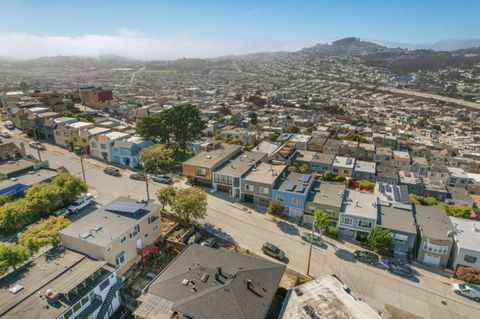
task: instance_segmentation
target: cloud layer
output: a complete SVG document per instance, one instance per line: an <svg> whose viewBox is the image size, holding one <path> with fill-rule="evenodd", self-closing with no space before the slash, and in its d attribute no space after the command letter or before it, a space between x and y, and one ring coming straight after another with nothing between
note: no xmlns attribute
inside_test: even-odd
<svg viewBox="0 0 480 319"><path fill-rule="evenodd" d="M18 34L10 35L0 35L0 56L22 59L61 55L68 56L76 55L81 56L97 56L111 54L137 59L175 59L184 57L195 58L217 57L223 55L273 51L294 51L314 44L319 41L311 40L228 40L213 38L174 37L164 38L152 38L139 36L136 32L129 30L124 30L117 36L93 35L86 35L77 37L59 36L39 36Z"/></svg>

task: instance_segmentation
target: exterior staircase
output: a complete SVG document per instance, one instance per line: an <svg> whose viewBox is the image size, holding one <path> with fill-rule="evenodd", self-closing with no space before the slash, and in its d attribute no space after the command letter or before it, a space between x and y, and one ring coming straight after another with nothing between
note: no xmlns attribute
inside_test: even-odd
<svg viewBox="0 0 480 319"><path fill-rule="evenodd" d="M103 319L105 316L110 306L113 299L114 298L119 287L119 283L118 282L111 286L109 291L97 315L96 319Z"/></svg>

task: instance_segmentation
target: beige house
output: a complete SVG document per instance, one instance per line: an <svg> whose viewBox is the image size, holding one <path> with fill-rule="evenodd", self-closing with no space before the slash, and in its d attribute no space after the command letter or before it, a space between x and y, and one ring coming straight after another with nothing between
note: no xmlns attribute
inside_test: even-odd
<svg viewBox="0 0 480 319"><path fill-rule="evenodd" d="M79 131L93 128L95 124L87 122L73 122L75 123L61 124L54 128L54 135L55 143L60 146L73 150L74 138L79 138Z"/></svg>
<svg viewBox="0 0 480 319"><path fill-rule="evenodd" d="M121 197L74 222L60 232L60 238L63 245L68 248L85 254L93 258L104 261L117 266L117 274L121 277L129 270L131 266L140 260L144 248L149 249L154 242L158 240L161 234L160 219L160 205L152 203L141 202L125 197Z"/></svg>

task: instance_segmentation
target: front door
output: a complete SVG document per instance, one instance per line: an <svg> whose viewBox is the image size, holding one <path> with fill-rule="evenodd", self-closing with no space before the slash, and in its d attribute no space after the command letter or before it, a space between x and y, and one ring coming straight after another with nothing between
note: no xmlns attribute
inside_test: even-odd
<svg viewBox="0 0 480 319"><path fill-rule="evenodd" d="M136 245L137 249L142 249L143 247L142 239L140 238L136 241Z"/></svg>

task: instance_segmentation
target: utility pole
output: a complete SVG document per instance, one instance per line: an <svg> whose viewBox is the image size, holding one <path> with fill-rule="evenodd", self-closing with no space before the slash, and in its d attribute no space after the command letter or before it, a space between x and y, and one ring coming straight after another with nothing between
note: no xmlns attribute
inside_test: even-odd
<svg viewBox="0 0 480 319"><path fill-rule="evenodd" d="M37 137L36 129L33 129L34 135L34 139L37 146L37 150L39 161L43 160L41 159L40 144Z"/></svg>
<svg viewBox="0 0 480 319"><path fill-rule="evenodd" d="M311 258L313 246L314 235L315 223L315 218L313 218L312 222L312 226L310 242L309 253L308 257L307 270L307 276L311 275L310 274L309 272L310 270Z"/></svg>
<svg viewBox="0 0 480 319"><path fill-rule="evenodd" d="M149 188L147 172L146 166L144 164L144 176L146 185L146 189L147 201L148 202L150 201Z"/></svg>
<svg viewBox="0 0 480 319"><path fill-rule="evenodd" d="M80 155L80 160L82 172L83 180L86 185L86 179L84 167L83 158L83 150L82 148Z"/></svg>

